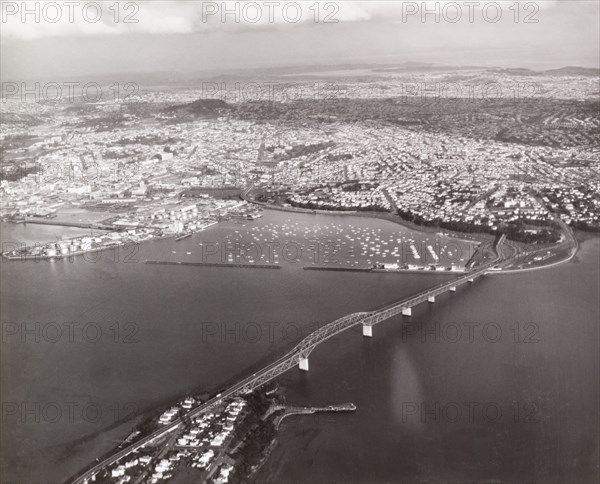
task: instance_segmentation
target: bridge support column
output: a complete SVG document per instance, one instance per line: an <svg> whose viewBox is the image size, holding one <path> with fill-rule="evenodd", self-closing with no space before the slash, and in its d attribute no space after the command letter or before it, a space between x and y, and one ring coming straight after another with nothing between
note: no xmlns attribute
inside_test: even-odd
<svg viewBox="0 0 600 484"><path fill-rule="evenodd" d="M428 302L430 303L434 303L435 301L435 296L429 296L428 298Z"/></svg>
<svg viewBox="0 0 600 484"><path fill-rule="evenodd" d="M307 356L306 358L302 358L302 356L299 361L299 369L303 371L309 371L309 362Z"/></svg>
<svg viewBox="0 0 600 484"><path fill-rule="evenodd" d="M405 316L411 316L412 312L411 308L406 308L402 310L402 315Z"/></svg>
<svg viewBox="0 0 600 484"><path fill-rule="evenodd" d="M456 292L456 286L451 286L449 290L452 292Z"/></svg>
<svg viewBox="0 0 600 484"><path fill-rule="evenodd" d="M363 325L363 336L368 337L372 337L372 325L364 324Z"/></svg>

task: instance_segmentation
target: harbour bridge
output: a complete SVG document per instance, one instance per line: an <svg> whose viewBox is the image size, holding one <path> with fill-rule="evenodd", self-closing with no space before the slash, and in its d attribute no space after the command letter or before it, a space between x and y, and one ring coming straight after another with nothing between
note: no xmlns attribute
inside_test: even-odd
<svg viewBox="0 0 600 484"><path fill-rule="evenodd" d="M182 424L216 406L226 399L236 395L249 393L298 365L301 371L309 371L308 359L310 354L319 344L352 327L362 324L362 332L365 337L372 337L374 325L398 315L411 316L412 307L424 302L435 303L435 297L449 291L453 292L460 285L474 282L477 278L486 274L501 262L506 262L501 259L499 247L507 237L503 235L496 244L497 258L465 273L459 277L435 286L382 308L374 311L353 313L328 323L310 334L284 355L254 374L247 377L220 393L194 408L182 416L100 462L72 481L73 484L87 484L94 475L133 452L138 450L179 428Z"/></svg>
<svg viewBox="0 0 600 484"><path fill-rule="evenodd" d="M385 307L374 311L352 313L327 324L313 332L305 338L284 356L259 372L247 378L240 391L244 393L250 392L295 366L299 366L300 370L309 371L308 358L311 352L320 344L338 334L354 326L362 325L363 336L372 337L373 331L373 326L400 314L411 317L413 307L424 302L435 303L435 297L448 291L454 292L459 285L474 282L476 278L485 274L499 262L495 259L451 281L445 282Z"/></svg>

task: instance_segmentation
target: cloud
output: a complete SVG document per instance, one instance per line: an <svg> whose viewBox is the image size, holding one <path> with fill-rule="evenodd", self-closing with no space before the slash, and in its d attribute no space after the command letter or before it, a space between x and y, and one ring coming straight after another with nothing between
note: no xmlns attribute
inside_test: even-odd
<svg viewBox="0 0 600 484"><path fill-rule="evenodd" d="M452 9L451 5L458 5L463 14L461 21L468 21L468 2L444 0L408 1L286 1L245 0L239 1L143 0L133 1L62 1L42 0L30 2L2 0L2 22L1 37L5 40L30 40L51 37L68 37L137 34L183 34L220 31L228 32L245 31L251 29L285 29L300 25L315 24L365 22L423 22L423 13L437 11L442 12L442 23L446 9ZM482 22L481 9L489 3L502 4L503 19L512 18L510 8L513 2L493 2L481 1L475 6L476 20ZM538 6L538 16L560 5L558 0L545 0L529 3ZM426 22L439 22L433 14L428 15ZM563 2L574 4L596 2ZM572 5L576 10L581 5Z"/></svg>
<svg viewBox="0 0 600 484"><path fill-rule="evenodd" d="M49 37L68 37L113 35L139 33L190 33L194 31L194 25L184 4L189 2L172 2L172 8L168 8L165 2L73 2L42 0L33 2L2 1L2 27L1 34L4 39L13 39L30 40Z"/></svg>

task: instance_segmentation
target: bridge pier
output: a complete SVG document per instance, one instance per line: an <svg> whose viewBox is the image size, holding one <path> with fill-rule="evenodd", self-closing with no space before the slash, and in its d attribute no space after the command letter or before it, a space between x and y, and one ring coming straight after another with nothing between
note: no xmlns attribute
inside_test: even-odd
<svg viewBox="0 0 600 484"><path fill-rule="evenodd" d="M449 290L452 292L456 292L456 286L451 286Z"/></svg>
<svg viewBox="0 0 600 484"><path fill-rule="evenodd" d="M372 337L372 325L366 324L361 325L363 326L362 330L363 336L368 337Z"/></svg>
<svg viewBox="0 0 600 484"><path fill-rule="evenodd" d="M429 296L428 298L428 302L430 303L434 303L435 301L435 296Z"/></svg>
<svg viewBox="0 0 600 484"><path fill-rule="evenodd" d="M308 372L309 370L309 364L308 357L304 358L302 356L299 360L299 368L300 370Z"/></svg>
<svg viewBox="0 0 600 484"><path fill-rule="evenodd" d="M412 315L412 311L411 308L406 308L402 309L402 315L405 316L410 316Z"/></svg>

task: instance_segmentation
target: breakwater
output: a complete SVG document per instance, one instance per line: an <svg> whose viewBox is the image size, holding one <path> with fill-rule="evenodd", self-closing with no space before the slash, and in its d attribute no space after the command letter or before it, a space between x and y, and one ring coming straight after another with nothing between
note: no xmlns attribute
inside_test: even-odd
<svg viewBox="0 0 600 484"><path fill-rule="evenodd" d="M146 260L145 264L166 265L191 266L204 267L224 267L237 268L260 269L281 269L281 265L269 264L255 264L249 263L245 264L231 263L223 263L201 262L188 262L168 261Z"/></svg>

